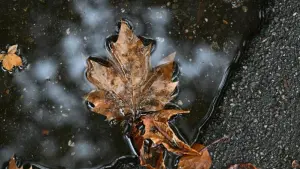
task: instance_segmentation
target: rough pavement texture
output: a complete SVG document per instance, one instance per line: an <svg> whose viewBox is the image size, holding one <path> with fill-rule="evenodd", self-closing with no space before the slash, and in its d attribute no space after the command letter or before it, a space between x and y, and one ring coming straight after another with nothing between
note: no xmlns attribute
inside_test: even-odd
<svg viewBox="0 0 300 169"><path fill-rule="evenodd" d="M213 167L218 169L227 168L230 164L239 163L250 162L262 169L285 169L292 168L291 164L294 159L300 160L300 56L300 0L275 0L274 4L269 9L270 14L269 23L263 27L262 31L252 41L247 50L239 68L229 80L229 84L225 90L224 97L218 109L204 127L200 141L208 144L225 135L231 134L231 141L226 143L220 143L210 148L213 160Z"/></svg>

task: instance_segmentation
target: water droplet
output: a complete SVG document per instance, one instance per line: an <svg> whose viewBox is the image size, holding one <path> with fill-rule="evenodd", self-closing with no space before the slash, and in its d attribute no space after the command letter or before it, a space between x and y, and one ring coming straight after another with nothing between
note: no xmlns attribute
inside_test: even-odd
<svg viewBox="0 0 300 169"><path fill-rule="evenodd" d="M69 35L70 33L70 28L67 28L66 30L66 34Z"/></svg>
<svg viewBox="0 0 300 169"><path fill-rule="evenodd" d="M156 40L159 42L164 42L165 39L161 37L156 37Z"/></svg>
<svg viewBox="0 0 300 169"><path fill-rule="evenodd" d="M75 143L70 140L68 142L68 146L70 147L74 147L75 145Z"/></svg>
<svg viewBox="0 0 300 169"><path fill-rule="evenodd" d="M109 121L109 125L112 126L114 126L118 124L117 120L115 119L113 119Z"/></svg>
<svg viewBox="0 0 300 169"><path fill-rule="evenodd" d="M178 96L179 92L179 88L180 87L176 86L172 94L172 97L174 97Z"/></svg>
<svg viewBox="0 0 300 169"><path fill-rule="evenodd" d="M173 68L174 68L172 76L172 81L174 82L179 80L180 71L179 66L175 61L174 64Z"/></svg>
<svg viewBox="0 0 300 169"><path fill-rule="evenodd" d="M89 109L91 109L95 108L95 106L92 102L86 101L86 103Z"/></svg>

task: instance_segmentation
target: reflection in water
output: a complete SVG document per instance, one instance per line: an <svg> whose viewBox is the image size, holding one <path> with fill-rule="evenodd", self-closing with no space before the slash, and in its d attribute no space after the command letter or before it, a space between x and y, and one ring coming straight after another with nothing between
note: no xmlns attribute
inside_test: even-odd
<svg viewBox="0 0 300 169"><path fill-rule="evenodd" d="M158 63L160 61L169 54L168 47L168 45L171 45L171 41L168 37L168 33L166 29L167 24L170 22L170 14L166 9L157 7L155 8L151 8L146 11L142 16L144 20L148 20L151 24L151 33L150 37L155 37L156 39L156 47L154 52L151 56L151 64L152 64L154 68Z"/></svg>
<svg viewBox="0 0 300 169"><path fill-rule="evenodd" d="M219 0L207 1L179 1L181 2L159 0L145 1L127 1L123 2L102 0L50 1L33 2L29 0L24 0L20 2L8 2L0 7L3 11L0 15L4 18L0 35L2 39L1 49L9 43L17 42L22 50L22 54L27 58L29 64L28 69L11 75L1 72L0 77L0 119L2 123L0 145L0 163L7 161L14 152L29 160L52 166L65 166L71 168L89 167L109 164L120 157L133 155L118 126L109 126L102 116L94 114L88 111L83 102L82 97L92 89L90 84L85 80L84 73L86 65L85 61L88 56L106 57L107 53L104 46L106 37L114 33L116 28L115 23L123 17L128 18L132 23L136 33L156 40L156 47L152 54L151 61L153 68L165 56L176 51L176 59L180 68L180 93L174 102L182 107L191 110L191 114L171 121L173 128L182 139L189 143L194 142L197 137L198 131L205 121L213 107L226 78L230 65L244 46L242 42L254 31L258 28L260 12L260 1L244 2L242 6L248 7L246 12L241 7L233 8L231 4ZM49 135L43 135L42 130L49 130ZM125 158L120 158L121 164L126 162ZM127 162L137 161L129 158ZM8 88L10 94L4 94ZM124 166L116 162L117 167Z"/></svg>
<svg viewBox="0 0 300 169"><path fill-rule="evenodd" d="M83 72L85 67L85 60L83 50L82 41L80 38L73 35L72 35L65 37L63 41L63 46L65 53L66 56L63 58L66 64L67 70L68 68L68 73L69 77L74 78L74 80L80 80L77 78L81 78Z"/></svg>
<svg viewBox="0 0 300 169"><path fill-rule="evenodd" d="M91 30L93 30L97 27L101 25L102 25L109 20L113 19L113 9L109 7L108 2L107 0L97 1L86 1L80 0L82 1L76 1L74 4L75 11L79 13L82 19L83 25Z"/></svg>
<svg viewBox="0 0 300 169"><path fill-rule="evenodd" d="M35 63L33 65L35 66L31 69L33 69L34 79L40 81L44 81L46 79L54 79L56 75L57 67L57 63L55 61L48 59L44 59L46 60L39 60Z"/></svg>

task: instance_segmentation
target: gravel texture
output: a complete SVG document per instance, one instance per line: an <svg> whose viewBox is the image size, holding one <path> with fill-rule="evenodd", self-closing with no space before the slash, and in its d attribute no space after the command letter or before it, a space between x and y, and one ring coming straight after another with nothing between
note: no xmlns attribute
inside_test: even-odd
<svg viewBox="0 0 300 169"><path fill-rule="evenodd" d="M275 0L274 4L268 8L269 17L267 18L268 22L257 36L252 40L238 69L229 80L228 86L225 90L224 97L218 109L204 127L201 135L200 141L208 144L225 135L230 135L231 139L229 142L216 144L209 149L212 155L213 161L213 167L218 169L227 168L230 164L250 162L262 169L285 169L292 168L291 164L294 159L300 159L300 103L300 32L300 0Z"/></svg>

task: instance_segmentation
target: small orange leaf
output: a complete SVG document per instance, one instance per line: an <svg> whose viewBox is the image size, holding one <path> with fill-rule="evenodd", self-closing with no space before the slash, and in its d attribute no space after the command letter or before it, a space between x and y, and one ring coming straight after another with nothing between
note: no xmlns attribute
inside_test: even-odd
<svg viewBox="0 0 300 169"><path fill-rule="evenodd" d="M223 24L229 25L227 24L229 24L228 21L224 20L223 19Z"/></svg>
<svg viewBox="0 0 300 169"><path fill-rule="evenodd" d="M253 164L249 163L241 163L243 164L238 164L232 165L227 169L257 169Z"/></svg>
<svg viewBox="0 0 300 169"><path fill-rule="evenodd" d="M23 169L23 165L22 165L19 167L18 167L16 159L14 154L10 159L8 163L7 169ZM32 169L32 166L30 166L29 169Z"/></svg>
<svg viewBox="0 0 300 169"><path fill-rule="evenodd" d="M293 160L292 164L292 168L300 168L300 165L298 161L297 160Z"/></svg>
<svg viewBox="0 0 300 169"><path fill-rule="evenodd" d="M45 129L42 130L42 135L47 136L45 135L49 135L49 130Z"/></svg>
<svg viewBox="0 0 300 169"><path fill-rule="evenodd" d="M29 169L33 169L32 165L28 163L24 164L16 164L18 163L14 154L10 159L8 163L7 169L24 169L23 165L24 167L24 165L29 166L25 168ZM21 167L18 167L19 166Z"/></svg>
<svg viewBox="0 0 300 169"><path fill-rule="evenodd" d="M23 66L22 60L19 56L15 54L17 50L18 45L12 45L14 46L10 46L7 53L5 54L0 54L0 61L2 61L2 65L6 70L11 71L14 67L19 66Z"/></svg>
<svg viewBox="0 0 300 169"><path fill-rule="evenodd" d="M23 169L22 165L21 168L17 167L16 160L14 156L14 154L10 159L8 165L8 169Z"/></svg>

